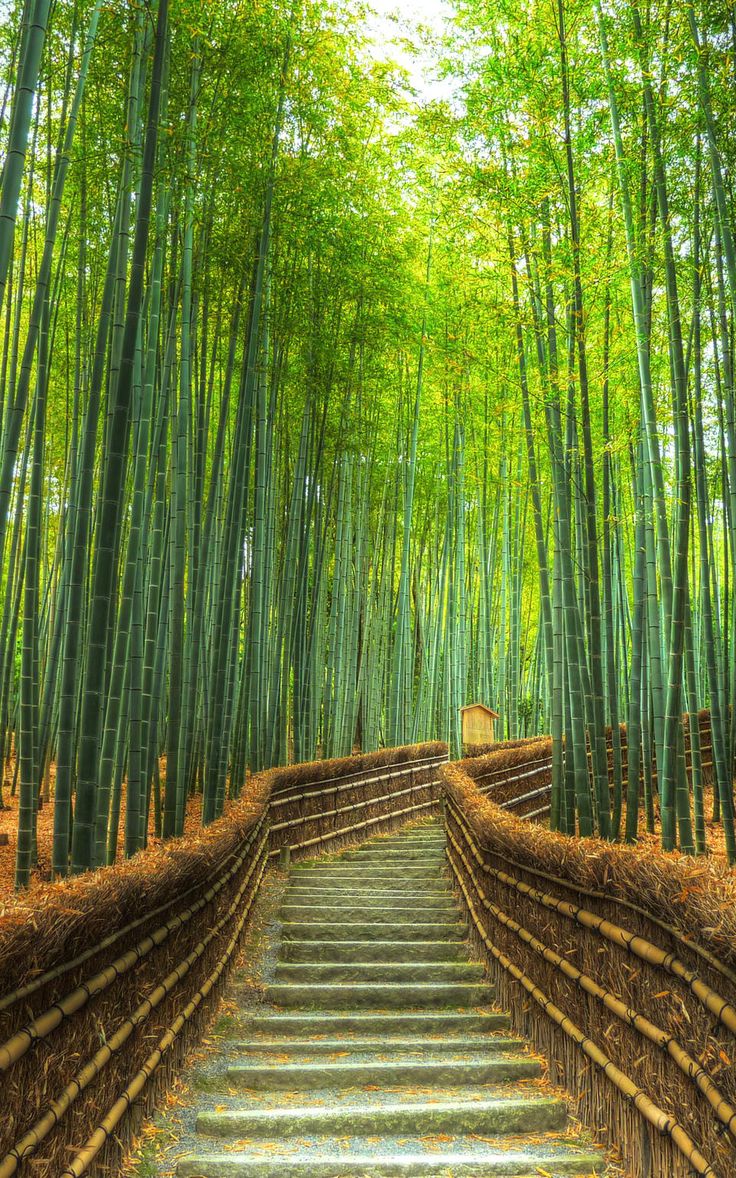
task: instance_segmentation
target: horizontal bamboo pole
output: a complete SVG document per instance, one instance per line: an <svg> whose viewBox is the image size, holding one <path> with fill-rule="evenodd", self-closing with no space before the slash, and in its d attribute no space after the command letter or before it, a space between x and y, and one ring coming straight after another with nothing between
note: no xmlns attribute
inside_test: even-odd
<svg viewBox="0 0 736 1178"><path fill-rule="evenodd" d="M551 804L540 807L535 810L520 816L525 820L531 821L544 815L550 813L551 808Z"/></svg>
<svg viewBox="0 0 736 1178"><path fill-rule="evenodd" d="M622 1095L659 1133L669 1136L675 1146L696 1172L706 1178L717 1178L715 1171L685 1129L671 1116L654 1103L649 1096L600 1049L541 989L492 942L480 918L463 880L455 869L455 875L476 929L487 950L504 970L523 987L545 1013L586 1055Z"/></svg>
<svg viewBox="0 0 736 1178"><path fill-rule="evenodd" d="M268 838L268 833L263 838L233 900L225 913L189 953L152 991L130 1016L124 1020L96 1053L65 1086L56 1098L50 1102L46 1111L0 1161L0 1178L11 1178L21 1164L36 1151L43 1140L59 1123L78 1098L134 1033L190 971L192 967L235 915L258 865L265 864L264 852Z"/></svg>
<svg viewBox="0 0 736 1178"><path fill-rule="evenodd" d="M452 833L448 831L446 836L461 859L483 906L495 919L546 961L610 1011L621 1021L633 1029L659 1049L669 1054L680 1071L691 1081L708 1103L719 1120L732 1137L736 1137L736 1110L725 1098L705 1068L684 1049L674 1037L622 1001L617 995L601 986L591 977L584 973L511 917L488 898L465 855ZM450 854L451 865L455 868Z"/></svg>
<svg viewBox="0 0 736 1178"><path fill-rule="evenodd" d="M242 913L229 943L213 970L200 988L192 997L162 1037L154 1050L149 1055L135 1076L109 1110L98 1127L77 1153L59 1178L82 1178L135 1101L144 1090L162 1061L203 1001L207 998L219 979L238 946L239 939L258 891L267 860L264 856L260 873L252 896Z"/></svg>
<svg viewBox="0 0 736 1178"><path fill-rule="evenodd" d="M653 763L651 769L651 778L655 783L658 779L658 772L656 763ZM701 761L701 768L704 769L712 768L714 763L711 761ZM692 770L692 764L687 762L686 763L686 771L691 772Z"/></svg>
<svg viewBox="0 0 736 1178"><path fill-rule="evenodd" d="M546 785L522 795L518 795L508 799L501 803L501 808L510 809L527 801L532 800L550 792L552 786Z"/></svg>
<svg viewBox="0 0 736 1178"><path fill-rule="evenodd" d="M736 1009L710 986L700 980L699 975L673 954L665 951L645 938L586 909L539 890L507 873L485 863L467 827L463 824L475 859L482 871L514 890L551 911L557 912L576 924L595 932L619 948L636 956L651 966L660 968L684 983L702 1005L732 1033L736 1033Z"/></svg>

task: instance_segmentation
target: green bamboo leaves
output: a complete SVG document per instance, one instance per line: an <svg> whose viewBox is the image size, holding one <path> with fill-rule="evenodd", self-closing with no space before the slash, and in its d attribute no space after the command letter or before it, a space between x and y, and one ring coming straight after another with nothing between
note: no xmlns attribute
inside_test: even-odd
<svg viewBox="0 0 736 1178"><path fill-rule="evenodd" d="M7 768L2 798L18 795L17 886L26 886L47 853L36 845L39 798L54 802L53 876L97 868L182 832L193 797L205 823L218 819L251 772L278 763L440 738L462 755L461 706L478 700L498 711L497 737L553 734L551 825L567 833L636 840L643 824L686 853L707 851L714 815L734 860L733 771L736 748L736 405L733 355L736 291L730 126L735 108L720 15L695 3L676 13L629 3L513 3L503 20L470 0L436 42L452 101L424 101L368 41L360 13L335 1L210 10L198 21L180 0L117 12L94 0L19 0L0 42L0 568L0 743ZM699 708L710 709L713 757L696 718Z"/></svg>

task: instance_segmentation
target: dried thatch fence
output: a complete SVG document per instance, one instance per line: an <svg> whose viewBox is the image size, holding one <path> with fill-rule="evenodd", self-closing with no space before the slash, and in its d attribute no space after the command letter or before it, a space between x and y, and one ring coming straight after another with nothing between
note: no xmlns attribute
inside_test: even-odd
<svg viewBox="0 0 736 1178"><path fill-rule="evenodd" d="M635 1178L698 1174L728 1178L736 1171L736 883L728 871L709 862L554 834L540 825L520 819L549 809L540 802L549 786L549 763L543 741L442 767L449 856L460 897L467 906L472 934L498 988L500 1003L512 1010L517 1030L532 1041L549 1061L551 1077L577 1095L579 1117L618 1146Z"/></svg>
<svg viewBox="0 0 736 1178"><path fill-rule="evenodd" d="M269 771L250 780L246 795L224 820L195 836L163 845L113 869L38 889L0 909L0 1178L33 1173L41 1178L69 1178L115 1166L135 1126L170 1080L214 1011L219 982L229 971L268 861L286 852L298 857L335 849L438 809L442 777L451 862L473 935L520 1030L549 1058L551 1075L578 1095L578 1115L591 1126L605 1125L637 1178L696 1173L727 1178L736 1167L733 1145L736 1128L736 884L710 863L558 836L527 820L548 813L551 742L541 739L496 746L491 754L448 766L446 745L431 744ZM700 731L707 765L710 727L704 723Z"/></svg>
<svg viewBox="0 0 736 1178"><path fill-rule="evenodd" d="M320 854L393 827L438 808L438 766L447 760L447 745L438 743L384 750L369 754L272 770L267 776L271 779L270 806L272 856L287 846L292 857Z"/></svg>
<svg viewBox="0 0 736 1178"><path fill-rule="evenodd" d="M0 1178L33 1173L38 1178L70 1178L114 1167L141 1117L150 1109L213 1014L220 982L232 965L268 860L288 847L295 857L333 849L366 835L386 831L439 807L438 765L447 759L447 746L435 743L273 770L252 779L242 800L229 815L202 832L151 850L119 866L60 884L40 887L0 908Z"/></svg>

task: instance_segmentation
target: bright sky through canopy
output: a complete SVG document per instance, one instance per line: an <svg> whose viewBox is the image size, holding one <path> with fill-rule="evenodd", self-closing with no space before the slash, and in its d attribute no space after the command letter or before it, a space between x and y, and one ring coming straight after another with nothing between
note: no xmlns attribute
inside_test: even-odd
<svg viewBox="0 0 736 1178"><path fill-rule="evenodd" d="M394 61L406 70L420 103L449 98L456 86L454 79L439 79L428 40L437 41L446 31L453 14L453 7L444 0L403 0L400 4L393 0L373 0L366 18L366 25L375 45L375 56Z"/></svg>

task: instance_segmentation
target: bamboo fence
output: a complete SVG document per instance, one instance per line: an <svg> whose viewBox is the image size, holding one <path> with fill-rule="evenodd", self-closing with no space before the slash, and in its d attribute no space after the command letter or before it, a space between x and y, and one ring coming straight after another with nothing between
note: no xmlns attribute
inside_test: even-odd
<svg viewBox="0 0 736 1178"><path fill-rule="evenodd" d="M73 1178L105 1172L116 1166L145 1114L151 1110L214 1015L222 981L235 961L262 878L277 855L303 856L335 849L439 810L439 765L447 759L447 746L435 743L270 770L251 778L243 798L229 815L195 835L165 843L115 867L35 890L0 908L0 1178L34 1173L39 1178Z"/></svg>
<svg viewBox="0 0 736 1178"><path fill-rule="evenodd" d="M577 1094L579 1116L618 1144L636 1178L694 1173L723 1178L733 1172L736 1123L736 1078L732 1061L736 1019L736 887L714 864L555 835L529 819L544 817L549 807L549 741L498 745L492 754L447 766L447 746L435 743L270 770L252 778L235 812L194 836L166 843L117 867L37 890L0 910L0 1057L4 1113L0 1127L0 1178L26 1173L73 1178L115 1166L141 1119L164 1090L216 1009L219 984L234 960L263 875L275 858L298 858L334 850L438 811L444 790L449 860L470 918L472 935L497 982L500 1000L549 1061L551 1078Z"/></svg>
<svg viewBox="0 0 736 1178"><path fill-rule="evenodd" d="M459 896L468 909L471 935L496 984L501 1005L511 1010L517 1031L531 1040L549 1062L550 1078L575 1093L579 1118L620 1150L629 1171L638 1178L699 1174L727 1178L736 1169L736 1069L733 1064L736 1029L736 886L726 869L708 861L560 835L530 821L535 804L529 782L544 778L536 746L500 751L506 775L496 771L488 790L488 766L480 759L442 767L449 857ZM545 781L535 787L540 798L549 787Z"/></svg>

